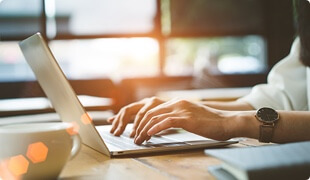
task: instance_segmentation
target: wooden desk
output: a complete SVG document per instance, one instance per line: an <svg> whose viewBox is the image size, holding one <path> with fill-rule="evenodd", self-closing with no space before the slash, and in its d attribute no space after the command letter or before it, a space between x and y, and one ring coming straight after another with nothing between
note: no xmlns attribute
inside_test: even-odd
<svg viewBox="0 0 310 180"><path fill-rule="evenodd" d="M111 159L106 156L99 153L86 146L83 146L79 154L72 160L67 163L60 176L60 179L67 180L112 179L147 179L149 180L154 179L158 180L171 179L214 179L212 175L207 170L207 166L214 165L221 163L220 161L215 158L205 155L202 149L196 151L172 153L164 155L150 156L146 157L124 158L113 158ZM230 148L241 148L251 146L264 145L253 139L245 139L236 144L228 146Z"/></svg>

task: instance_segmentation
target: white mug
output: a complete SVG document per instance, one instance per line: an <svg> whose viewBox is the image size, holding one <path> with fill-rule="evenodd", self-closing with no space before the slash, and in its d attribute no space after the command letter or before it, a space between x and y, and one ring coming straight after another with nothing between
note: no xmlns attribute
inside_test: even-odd
<svg viewBox="0 0 310 180"><path fill-rule="evenodd" d="M59 122L55 122L51 123L35 123L19 124L0 126L0 179L57 179L67 161L75 156L79 152L81 145L81 141L79 136L76 132L75 134L73 125L69 123Z"/></svg>

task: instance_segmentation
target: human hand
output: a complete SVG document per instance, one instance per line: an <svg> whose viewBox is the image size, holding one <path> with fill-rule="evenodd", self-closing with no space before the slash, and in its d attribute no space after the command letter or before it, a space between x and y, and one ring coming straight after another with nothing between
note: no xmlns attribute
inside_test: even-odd
<svg viewBox="0 0 310 180"><path fill-rule="evenodd" d="M112 117L107 120L109 123L112 123L112 127L110 131L112 133L117 136L121 135L124 131L128 123L133 121L133 128L131 132L130 137L134 137L135 135L136 129L138 126L141 120L145 115L146 112L160 104L164 103L165 101L155 97L150 97L152 98L146 98L142 100L128 105L122 108L116 115Z"/></svg>
<svg viewBox="0 0 310 180"><path fill-rule="evenodd" d="M151 109L149 107L147 113L145 110L143 117L139 121L138 126L136 131L135 140L134 140L136 144L142 144L146 140L150 140L151 136L161 131L172 127L181 128L190 132L206 137L219 140L225 140L230 139L225 132L226 132L224 124L227 120L227 115L228 111L223 111L211 108L198 103L195 103L184 100L172 100L161 104Z"/></svg>

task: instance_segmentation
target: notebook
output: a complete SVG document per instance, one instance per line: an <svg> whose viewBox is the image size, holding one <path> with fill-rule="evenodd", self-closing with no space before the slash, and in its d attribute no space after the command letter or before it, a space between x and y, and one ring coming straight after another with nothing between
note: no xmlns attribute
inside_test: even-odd
<svg viewBox="0 0 310 180"><path fill-rule="evenodd" d="M209 171L220 180L236 180L234 179L242 180L279 179L306 179L310 178L310 140L305 142L292 143L277 145L269 145L256 147L238 148L215 150L205 150L205 154L213 156L223 161L223 165L217 166L209 167Z"/></svg>
<svg viewBox="0 0 310 180"><path fill-rule="evenodd" d="M202 148L215 147L236 143L236 141L217 141L209 139L187 132L181 130L177 130L177 133L167 133L167 135L161 136L153 136L150 141L142 144L143 145L135 145L133 139L126 136L130 128L130 124L123 135L119 137L114 136L109 133L111 126L97 126L95 127L91 119L80 102L78 98L58 64L47 44L39 33L37 33L19 43L21 49L27 62L33 71L40 85L56 111L59 115L62 121L67 122L75 123L79 130L78 131L84 144L108 156L114 156L138 154L182 150Z"/></svg>

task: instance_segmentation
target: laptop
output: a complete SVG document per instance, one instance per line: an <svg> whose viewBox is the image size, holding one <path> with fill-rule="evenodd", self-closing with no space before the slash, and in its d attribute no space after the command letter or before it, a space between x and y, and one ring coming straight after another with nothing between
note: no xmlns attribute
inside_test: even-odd
<svg viewBox="0 0 310 180"><path fill-rule="evenodd" d="M110 157L137 154L145 154L157 152L162 152L203 148L218 147L236 143L236 141L217 141L206 138L178 129L169 129L161 135L154 136L147 142L145 142L141 145L136 145L131 137L129 139L129 132L132 124L129 124L124 133L124 134L118 137L110 134L111 125L95 126L77 97L77 96L64 74L53 55L47 44L38 32L30 37L20 42L19 45L27 62L33 71L40 85L50 101L55 110L59 115L62 121L67 122L74 123L79 130L78 131L84 144Z"/></svg>

